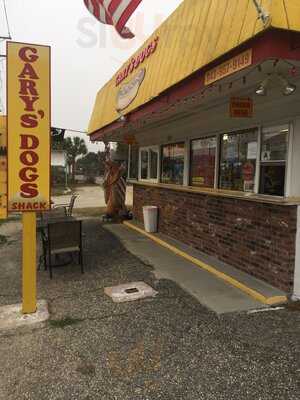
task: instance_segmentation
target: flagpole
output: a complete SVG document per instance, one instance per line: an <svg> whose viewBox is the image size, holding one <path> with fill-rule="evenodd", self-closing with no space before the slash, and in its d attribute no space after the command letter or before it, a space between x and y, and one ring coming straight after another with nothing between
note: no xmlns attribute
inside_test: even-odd
<svg viewBox="0 0 300 400"><path fill-rule="evenodd" d="M256 8L259 15L259 17L265 25L267 24L270 18L270 16L258 2L257 0L253 0L253 2Z"/></svg>

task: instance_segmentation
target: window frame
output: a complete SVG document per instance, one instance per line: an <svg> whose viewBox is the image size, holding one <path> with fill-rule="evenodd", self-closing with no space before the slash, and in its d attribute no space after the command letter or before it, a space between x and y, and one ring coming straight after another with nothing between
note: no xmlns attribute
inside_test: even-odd
<svg viewBox="0 0 300 400"><path fill-rule="evenodd" d="M187 155L187 144L186 140L182 140L178 141L169 143L165 143L160 146L160 172L159 179L162 184L167 185L173 185L176 187L180 187L185 186L186 176L189 176L190 170L187 171L187 162L190 166L190 160L188 160ZM184 154L183 161L184 159L183 179L183 183L181 184L173 183L169 183L163 182L162 178L163 166L163 148L169 146L173 146L178 145L183 143L184 147Z"/></svg>
<svg viewBox="0 0 300 400"><path fill-rule="evenodd" d="M259 194L260 172L260 165L259 167L259 171L257 165L260 161L261 147L261 132L262 130L260 126L254 126L243 129L234 130L229 133L224 132L219 134L218 146L219 146L218 174L218 178L217 187L220 190L236 192L247 194ZM256 158L255 169L254 188L253 192L250 192L232 189L225 189L221 187L221 177L220 170L221 172L222 149L222 138L225 134L232 135L237 135L249 132L256 131L257 133L257 147Z"/></svg>
<svg viewBox="0 0 300 400"><path fill-rule="evenodd" d="M260 138L259 161L259 170L258 189L257 194L261 196L271 197L278 198L284 198L288 196L290 188L289 182L290 176L291 152L292 146L293 128L293 124L291 122L287 123L270 124L263 126L262 124L260 131ZM287 142L286 155L285 160L266 160L262 161L261 156L263 141L263 137L264 133L268 130L277 129L288 128L287 136L288 134ZM273 195L262 193L260 191L261 181L262 175L261 170L262 166L267 166L270 165L279 165L285 167L285 175L283 192L283 196L279 195Z"/></svg>
<svg viewBox="0 0 300 400"><path fill-rule="evenodd" d="M201 188L206 189L217 189L218 185L218 178L219 170L220 168L216 166L219 164L218 160L220 156L220 140L221 134L213 134L215 135L210 135L191 139L189 142L190 143L189 156L189 161L188 182L188 186L201 189ZM193 185L192 182L192 151L193 153L192 145L194 141L201 140L206 140L213 139L214 137L216 142L215 153L214 174L214 180L213 185L212 187L206 186L201 186ZM217 186L216 184L217 181Z"/></svg>
<svg viewBox="0 0 300 400"><path fill-rule="evenodd" d="M138 173L138 180L144 182L158 183L159 182L160 170L160 148L159 144L154 146L148 146L140 147L139 150L139 161L138 166L139 164ZM157 178L150 178L151 162L151 160L150 151L153 151L157 153ZM148 163L148 169L147 178L143 178L141 177L142 167L142 159L141 155L142 151L147 151L148 153L148 160L147 165Z"/></svg>
<svg viewBox="0 0 300 400"><path fill-rule="evenodd" d="M247 126L245 128L241 128L230 130L232 134L237 134L242 132L249 131L256 129L257 131L257 147L256 166L254 186L254 191L250 194L262 197L267 197L284 198L290 196L291 186L291 177L292 173L291 168L291 163L293 155L292 148L293 148L294 128L293 121L282 120L271 124L263 124ZM261 165L265 163L261 161L261 155L263 136L263 131L270 129L274 129L286 126L289 130L288 135L286 157L285 163L286 170L285 175L285 179L284 196L271 195L260 193L261 173ZM211 137L216 137L217 146L216 147L215 173L214 188L216 190L232 191L229 189L222 189L220 186L220 166L222 154L221 150L222 148L221 142L222 140L222 136L227 133L223 131L219 131L215 132L212 132L203 136L191 136L188 140L190 148L189 153L189 159L187 167L189 180L187 186L194 188L197 188L196 186L191 186L191 166L192 142L195 140L208 139ZM279 163L279 160L267 162L270 164ZM247 192L241 191L239 192L242 193L247 194ZM199 191L202 187L198 187ZM204 191L207 188L203 187Z"/></svg>
<svg viewBox="0 0 300 400"><path fill-rule="evenodd" d="M290 195L291 173L292 148L294 133L294 126L293 121L282 120L271 124L260 124L242 127L235 129L228 129L220 131L215 131L202 136L190 135L188 138L174 142L168 142L156 145L139 147L138 174L138 178L141 182L158 183L166 185L189 187L196 189L203 190L207 189L224 191L229 192L239 192L248 195L256 195L262 198L265 197L284 198ZM253 130L257 130L257 147L256 164L254 186L254 192L237 191L232 189L222 189L220 186L220 167L222 155L222 147L221 143L223 135L228 133L233 135ZM284 196L271 195L260 193L261 175L261 166L265 163L261 161L261 152L263 143L263 132L269 129L274 129L287 126L288 130L288 135L286 156L285 165L286 169L285 176ZM211 188L203 186L204 187L191 186L191 179L192 141L199 140L209 139L214 137L216 141L215 168L214 186ZM170 146L183 143L184 147L184 169L183 184L169 183L162 182L161 175L162 175L163 149L166 146ZM149 175L150 171L150 150L156 151L158 155L157 175L157 179L150 179ZM141 152L146 150L148 151L148 175L147 179L141 179ZM279 162L275 161L265 162L270 164Z"/></svg>
<svg viewBox="0 0 300 400"><path fill-rule="evenodd" d="M138 181L139 177L139 164L140 154L139 147L137 146L129 145L128 152L128 170L127 175L128 173L128 181ZM132 177L131 174L131 169L132 153L132 149L133 147L137 147L138 151L137 169L137 174L136 178Z"/></svg>

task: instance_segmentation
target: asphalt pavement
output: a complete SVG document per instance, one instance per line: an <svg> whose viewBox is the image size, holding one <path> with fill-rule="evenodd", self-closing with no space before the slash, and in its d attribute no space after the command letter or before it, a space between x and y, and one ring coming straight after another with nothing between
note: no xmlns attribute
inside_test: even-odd
<svg viewBox="0 0 300 400"><path fill-rule="evenodd" d="M85 274L81 276L79 267L74 264L55 270L53 280L49 280L48 271L39 271L39 298L48 300L51 317L43 328L31 331L16 331L0 333L1 366L0 371L0 400L158 400L300 400L299 384L300 312L287 309L250 314L241 312L218 315L202 305L173 281L156 277L152 266L145 263L127 251L119 240L97 220L84 221ZM20 232L18 228L9 230L8 242L0 247L1 263L0 304L11 304L21 301ZM158 291L158 295L153 298L127 303L115 304L103 293L105 287L135 281L144 281Z"/></svg>

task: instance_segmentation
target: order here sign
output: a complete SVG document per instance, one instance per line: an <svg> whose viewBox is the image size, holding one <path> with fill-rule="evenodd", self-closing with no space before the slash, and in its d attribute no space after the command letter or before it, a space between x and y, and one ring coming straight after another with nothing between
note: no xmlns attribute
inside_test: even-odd
<svg viewBox="0 0 300 400"><path fill-rule="evenodd" d="M45 46L11 42L7 42L7 83L8 139L8 205L9 211L44 211L50 209L50 47Z"/></svg>

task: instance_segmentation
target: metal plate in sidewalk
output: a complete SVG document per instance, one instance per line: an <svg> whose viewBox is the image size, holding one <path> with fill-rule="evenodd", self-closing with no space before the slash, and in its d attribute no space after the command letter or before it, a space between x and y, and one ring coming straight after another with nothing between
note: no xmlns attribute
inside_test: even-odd
<svg viewBox="0 0 300 400"><path fill-rule="evenodd" d="M113 301L117 303L133 301L149 297L154 297L159 293L147 284L143 282L133 282L131 283L123 284L116 286L112 287L108 287L104 289L105 294L112 298Z"/></svg>

